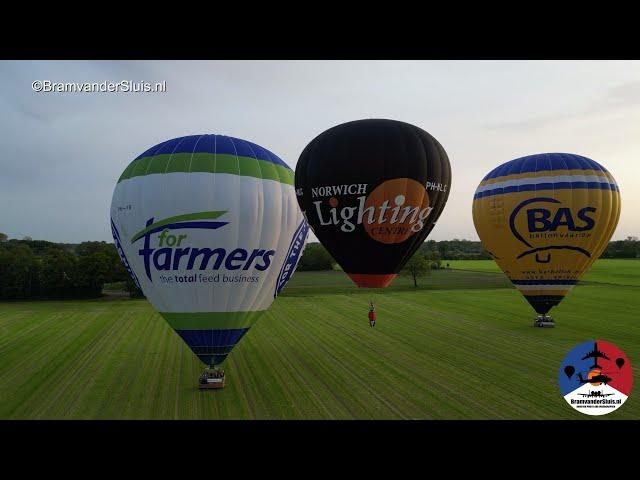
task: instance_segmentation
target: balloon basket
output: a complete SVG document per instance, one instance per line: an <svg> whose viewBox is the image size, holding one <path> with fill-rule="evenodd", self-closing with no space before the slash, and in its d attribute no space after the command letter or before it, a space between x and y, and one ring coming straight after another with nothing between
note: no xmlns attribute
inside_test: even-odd
<svg viewBox="0 0 640 480"><path fill-rule="evenodd" d="M199 379L199 389L220 389L224 387L225 383L225 374L223 370L215 367L205 368Z"/></svg>
<svg viewBox="0 0 640 480"><path fill-rule="evenodd" d="M534 327L547 328L551 328L555 327L555 323L553 319L548 315L538 315L534 321Z"/></svg>

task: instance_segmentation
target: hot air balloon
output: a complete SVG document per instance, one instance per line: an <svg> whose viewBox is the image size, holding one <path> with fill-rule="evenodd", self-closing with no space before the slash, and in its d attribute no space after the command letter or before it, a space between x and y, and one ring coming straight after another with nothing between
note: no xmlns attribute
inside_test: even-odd
<svg viewBox="0 0 640 480"><path fill-rule="evenodd" d="M308 229L295 199L293 171L277 156L259 145L240 139L219 135L195 135L168 140L149 149L130 163L117 182L111 205L111 226L116 247L127 270L155 308L205 365L215 367L219 366L253 324L271 304L293 273L304 247Z"/></svg>
<svg viewBox="0 0 640 480"><path fill-rule="evenodd" d="M484 247L538 314L534 325L539 326L553 326L554 322L547 313L559 303L605 249L616 227L620 213L620 196L618 187L613 177L603 166L592 160L578 155L565 153L549 153L528 156L507 162L494 169L482 180L475 193L473 203L473 218L475 227Z"/></svg>
<svg viewBox="0 0 640 480"><path fill-rule="evenodd" d="M342 268L359 287L383 288L388 286L432 230L445 205L450 189L451 173L447 154L439 142L424 130L404 122L381 119L368 119L349 122L332 128L319 135L306 146L296 166L295 183L298 202L313 232Z"/></svg>

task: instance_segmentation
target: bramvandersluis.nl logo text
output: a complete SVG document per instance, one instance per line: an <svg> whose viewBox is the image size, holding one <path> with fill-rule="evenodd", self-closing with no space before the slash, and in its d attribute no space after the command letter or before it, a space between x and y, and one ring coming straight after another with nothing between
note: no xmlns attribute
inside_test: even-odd
<svg viewBox="0 0 640 480"><path fill-rule="evenodd" d="M572 405L618 405L622 404L622 399L575 399L571 398L569 403ZM600 396L605 395L598 391L599 392L590 392L586 395Z"/></svg>
<svg viewBox="0 0 640 480"><path fill-rule="evenodd" d="M250 251L240 247L229 249L217 245L197 246L193 245L189 235L194 230L202 229L217 230L231 223L220 219L227 211L207 211L170 217L155 222L153 217L147 220L146 226L131 238L132 245L143 238L143 246L137 253L142 257L147 277L152 282L152 269L162 272L198 270L202 272L219 270L238 271L239 275L221 277L204 273L185 274L166 276L159 277L163 283L184 283L231 282L256 283L260 277L241 275L242 271L253 269L262 272L270 267L275 250L257 248Z"/></svg>
<svg viewBox="0 0 640 480"><path fill-rule="evenodd" d="M39 93L167 93L167 81L155 82L125 80L115 81L87 82L59 82L48 80L34 80L31 85L34 92Z"/></svg>

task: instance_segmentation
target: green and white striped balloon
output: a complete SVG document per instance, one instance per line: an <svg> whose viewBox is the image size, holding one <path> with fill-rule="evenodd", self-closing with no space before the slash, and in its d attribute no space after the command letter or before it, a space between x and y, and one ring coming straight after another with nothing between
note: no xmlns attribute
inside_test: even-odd
<svg viewBox="0 0 640 480"><path fill-rule="evenodd" d="M308 227L297 204L293 184L293 171L276 155L251 142L221 135L197 135L173 139L154 146L135 159L123 172L114 191L111 208L111 225L115 243L127 269L150 302L206 365L219 365L251 326L270 305L293 273L304 248Z"/></svg>

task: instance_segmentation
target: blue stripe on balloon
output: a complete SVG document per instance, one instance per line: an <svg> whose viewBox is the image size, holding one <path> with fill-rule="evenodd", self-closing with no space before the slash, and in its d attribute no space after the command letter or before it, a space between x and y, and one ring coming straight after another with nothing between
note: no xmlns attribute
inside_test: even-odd
<svg viewBox="0 0 640 480"><path fill-rule="evenodd" d="M176 330L176 332L205 365L218 365L223 362L234 347L250 328L242 329L228 329L206 330Z"/></svg>
<svg viewBox="0 0 640 480"><path fill-rule="evenodd" d="M196 135L176 138L157 145L149 149L137 157L139 158L162 154L195 153L205 153L224 154L247 157L270 162L284 167L291 170L287 164L275 154L256 144L237 138L220 135L210 134L204 135Z"/></svg>
<svg viewBox="0 0 640 480"><path fill-rule="evenodd" d="M514 285L576 285L578 280L553 280L511 280Z"/></svg>
<svg viewBox="0 0 640 480"><path fill-rule="evenodd" d="M491 196L517 192L552 190L577 189L597 189L619 191L618 185L608 183L590 182L560 182L558 183L530 184L526 185L513 186L502 188L501 187L494 189L476 193L473 199L477 199Z"/></svg>
<svg viewBox="0 0 640 480"><path fill-rule="evenodd" d="M538 154L524 157L509 161L492 170L483 180L487 180L508 175L554 170L591 170L607 172L605 168L596 162L588 158L573 154L557 153L550 153L546 154Z"/></svg>

